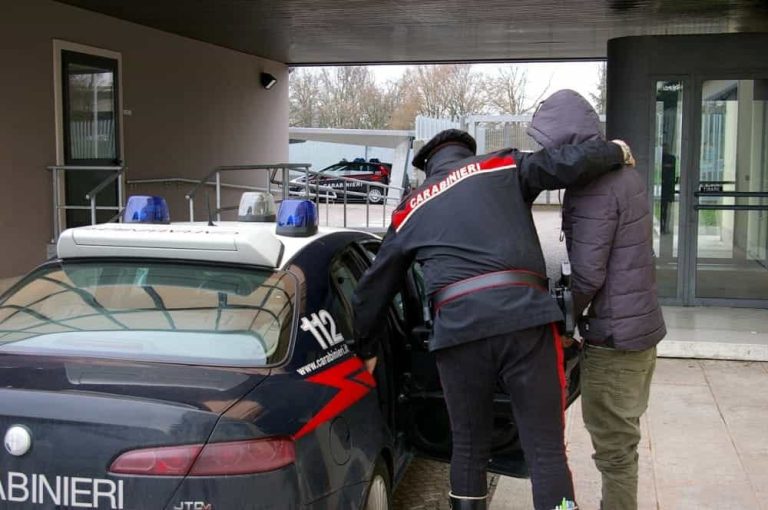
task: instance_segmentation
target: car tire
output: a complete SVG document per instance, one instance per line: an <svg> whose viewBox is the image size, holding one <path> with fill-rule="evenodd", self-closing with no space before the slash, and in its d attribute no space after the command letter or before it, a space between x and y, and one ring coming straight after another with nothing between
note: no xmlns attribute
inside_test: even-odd
<svg viewBox="0 0 768 510"><path fill-rule="evenodd" d="M374 204L378 204L384 199L381 189L373 187L369 190L368 195L368 202Z"/></svg>
<svg viewBox="0 0 768 510"><path fill-rule="evenodd" d="M371 480L366 491L365 503L362 510L392 510L393 506L391 484L390 475L385 462L380 457L375 466Z"/></svg>

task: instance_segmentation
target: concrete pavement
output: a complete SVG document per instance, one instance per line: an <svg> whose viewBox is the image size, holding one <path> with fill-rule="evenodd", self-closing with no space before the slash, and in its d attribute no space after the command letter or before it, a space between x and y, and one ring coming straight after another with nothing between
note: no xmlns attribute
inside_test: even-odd
<svg viewBox="0 0 768 510"><path fill-rule="evenodd" d="M639 447L640 463L639 506L641 510L661 509L768 510L768 392L764 391L768 383L768 363L694 360L659 359L652 387L649 409L641 421L643 438ZM566 436L567 447L580 507L584 510L599 509L600 477L591 459L592 447L582 420L579 400L568 410ZM529 481L501 477L490 510L523 510L532 509Z"/></svg>

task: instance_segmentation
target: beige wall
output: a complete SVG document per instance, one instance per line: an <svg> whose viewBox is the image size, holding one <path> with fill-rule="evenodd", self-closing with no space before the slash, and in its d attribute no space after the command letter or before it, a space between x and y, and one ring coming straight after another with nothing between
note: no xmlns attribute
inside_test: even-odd
<svg viewBox="0 0 768 510"><path fill-rule="evenodd" d="M125 159L129 179L160 177L202 177L215 165L285 162L288 156L288 124L287 69L284 65L46 0L27 0L23 2L4 2L0 21L0 171L0 278L22 274L44 260L46 244L52 236L51 182L45 167L56 162L53 60L53 38L116 51L122 54L124 108L133 112L123 120ZM186 220L187 209L179 197L187 189L178 189L171 201L173 219ZM259 85L259 75L262 70L277 76L279 83L268 92Z"/></svg>

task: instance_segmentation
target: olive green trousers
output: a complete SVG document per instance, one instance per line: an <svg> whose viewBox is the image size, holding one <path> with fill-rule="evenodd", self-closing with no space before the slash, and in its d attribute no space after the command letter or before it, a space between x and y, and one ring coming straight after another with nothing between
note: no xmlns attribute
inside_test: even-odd
<svg viewBox="0 0 768 510"><path fill-rule="evenodd" d="M638 460L637 447L641 437L639 419L647 408L651 382L656 362L656 348L639 351L625 351L586 345L582 355L582 375L581 386L583 419L590 434L594 450L593 459L602 476L602 510L637 510Z"/></svg>

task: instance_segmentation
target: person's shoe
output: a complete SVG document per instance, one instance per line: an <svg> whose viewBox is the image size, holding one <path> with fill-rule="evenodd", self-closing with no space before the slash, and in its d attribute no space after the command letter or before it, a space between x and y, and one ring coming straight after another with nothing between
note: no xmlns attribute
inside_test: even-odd
<svg viewBox="0 0 768 510"><path fill-rule="evenodd" d="M553 510L578 510L578 504L577 506L575 502L563 498L562 502L556 506ZM601 509L602 507L602 501L601 503Z"/></svg>
<svg viewBox="0 0 768 510"><path fill-rule="evenodd" d="M487 510L487 496L479 497L467 497L457 496L452 493L449 494L450 510Z"/></svg>

